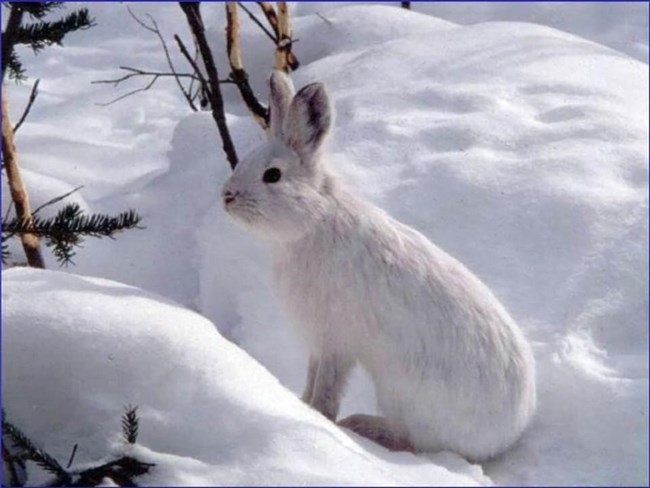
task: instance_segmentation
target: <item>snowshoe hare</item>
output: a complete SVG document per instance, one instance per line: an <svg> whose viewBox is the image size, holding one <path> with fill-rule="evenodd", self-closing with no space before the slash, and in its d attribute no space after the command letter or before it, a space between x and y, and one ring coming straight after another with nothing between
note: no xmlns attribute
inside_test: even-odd
<svg viewBox="0 0 650 488"><path fill-rule="evenodd" d="M534 359L523 334L488 288L459 262L441 250L421 234L342 188L321 154L321 147L332 126L333 113L323 84L311 83L295 94L290 79L277 70L270 77L271 139L240 162L221 192L227 212L253 233L270 241L278 292L298 331L303 335L312 351L303 400L335 422L349 373L357 362L365 368L374 380L379 406L385 417L354 415L338 423L393 450L431 451L452 450L474 461L489 458L507 449L518 439L530 421L536 406Z"/></svg>

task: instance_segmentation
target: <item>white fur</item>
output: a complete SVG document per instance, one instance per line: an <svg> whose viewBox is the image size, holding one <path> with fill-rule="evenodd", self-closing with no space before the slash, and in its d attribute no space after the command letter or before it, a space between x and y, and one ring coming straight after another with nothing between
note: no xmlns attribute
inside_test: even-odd
<svg viewBox="0 0 650 488"><path fill-rule="evenodd" d="M290 79L276 71L271 78L271 106L274 137L239 164L223 191L237 197L226 208L236 220L271 243L278 291L297 329L313 351L304 399L327 416L335 420L349 371L358 362L369 372L375 383L379 406L393 430L407 438L418 451L453 450L473 460L487 459L505 450L519 438L532 417L536 406L534 359L523 334L488 288L459 262L441 250L417 231L396 221L380 209L350 194L338 184L318 151L331 125L332 113L324 87L314 83L294 96ZM268 167L280 168L283 177L276 183L264 183L261 176Z"/></svg>

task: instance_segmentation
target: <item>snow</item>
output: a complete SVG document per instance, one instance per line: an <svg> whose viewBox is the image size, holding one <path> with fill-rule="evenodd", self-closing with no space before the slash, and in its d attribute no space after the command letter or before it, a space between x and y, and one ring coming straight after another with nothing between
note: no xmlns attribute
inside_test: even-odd
<svg viewBox="0 0 650 488"><path fill-rule="evenodd" d="M157 464L154 470L137 481L151 485L187 485L212 486L236 483L245 485L360 484L385 485L426 484L431 480L444 485L476 485L482 472L456 456L450 459L456 472L402 453L387 455L377 447L359 445L287 390L267 370L231 342L224 339L209 320L157 295L116 282L53 271L14 269L5 272L3 279L3 403L14 423L21 425L56 457L63 459L70 450L70 439L79 439L78 464L100 459L108 452L124 452L131 449L119 440L119 417L128 403L139 405L140 428L139 443L131 453L143 461Z"/></svg>
<svg viewBox="0 0 650 488"><path fill-rule="evenodd" d="M231 222L218 201L220 186L229 173L210 113L191 113L171 81L109 107L95 106L126 91L87 82L116 76L118 64L165 69L157 39L135 26L122 5L91 4L99 26L29 60L28 74L41 79L41 95L16 139L35 206L76 186L86 185L75 197L92 211L115 212L135 206L143 217L146 230L126 233L113 242L88 240L68 272L111 279L141 288L56 272L3 271L3 405L16 422L62 458L79 437L89 438L85 461L95 460L116 444L107 440L125 403L141 405L142 433L138 454L159 464L144 484L381 484L648 485L648 6L641 3L471 3L415 3L411 12L388 5L294 4L295 51L303 66L292 76L297 87L316 80L327 84L338 112L329 151L331 162L353 188L460 259L494 290L531 340L537 361L540 408L532 427L513 450L484 465L471 465L452 453L421 456L390 454L356 437L349 437L297 401L306 373L306 350L292 332L275 298L265 248ZM256 91L265 99L264 82L272 63L272 45L243 15L244 59ZM240 156L264 138L231 87L224 87L230 127ZM357 370L344 402L342 414L374 411L374 391L368 378ZM136 12L152 12L166 35L187 33L175 4L132 5ZM223 12L218 5L203 6L215 52L222 52ZM15 121L29 92L30 84L9 87ZM123 359L98 362L102 349L122 351ZM116 40L115 29L129 31Z"/></svg>

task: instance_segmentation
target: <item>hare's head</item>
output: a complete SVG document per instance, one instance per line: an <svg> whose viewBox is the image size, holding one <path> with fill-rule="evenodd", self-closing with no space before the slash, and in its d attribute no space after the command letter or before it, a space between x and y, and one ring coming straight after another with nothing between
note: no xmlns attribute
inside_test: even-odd
<svg viewBox="0 0 650 488"><path fill-rule="evenodd" d="M270 80L270 110L271 120L269 140L253 151L238 164L230 178L223 186L222 196L226 210L232 217L254 233L264 238L286 242L300 238L323 216L331 202L332 180L320 159L320 149L331 127L333 115L325 88L322 84L315 83L305 86L296 94L289 78L280 71L273 71Z"/></svg>

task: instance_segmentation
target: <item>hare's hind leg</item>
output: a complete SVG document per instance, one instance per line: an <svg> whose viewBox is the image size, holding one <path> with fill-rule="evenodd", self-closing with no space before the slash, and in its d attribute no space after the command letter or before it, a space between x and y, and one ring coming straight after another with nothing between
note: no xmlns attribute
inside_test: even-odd
<svg viewBox="0 0 650 488"><path fill-rule="evenodd" d="M354 414L336 423L340 426L349 429L359 435L375 442L389 450L394 451L402 451L415 452L414 448L408 439L405 434L398 432L390 426L386 418L382 417L362 414Z"/></svg>

